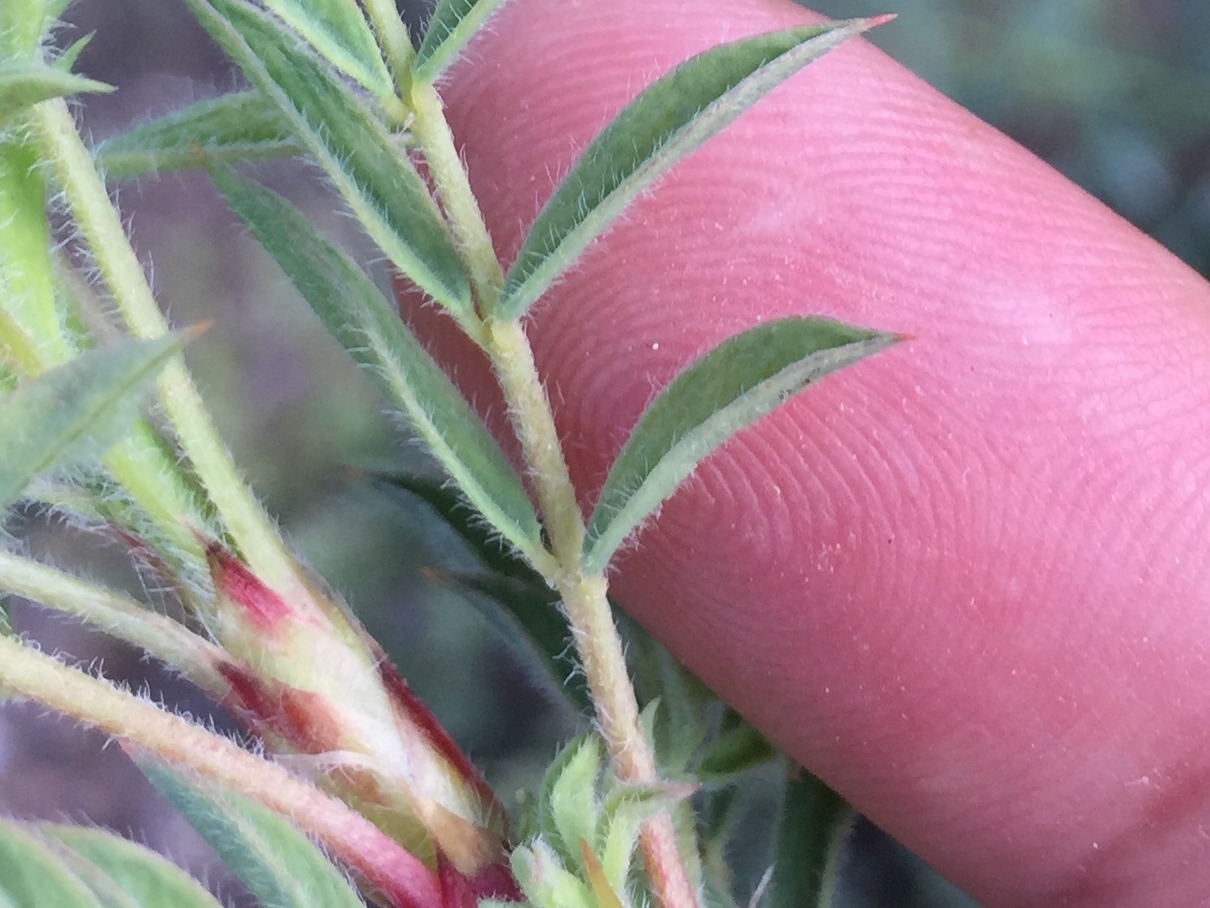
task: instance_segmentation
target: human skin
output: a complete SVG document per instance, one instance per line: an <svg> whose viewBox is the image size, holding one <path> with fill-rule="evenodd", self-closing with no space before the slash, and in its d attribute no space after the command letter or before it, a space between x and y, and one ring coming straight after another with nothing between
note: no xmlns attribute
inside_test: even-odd
<svg viewBox="0 0 1210 908"><path fill-rule="evenodd" d="M1025 151L860 41L815 62L683 163L635 205L533 311L528 328L585 507L653 390L714 344L756 322L792 314L819 314L911 335L911 340L825 379L712 456L627 549L610 576L617 601L772 740L985 905L1188 906L1210 899L1210 577L1206 558L1210 447L1210 288L1188 268ZM590 137L643 85L685 58L723 40L804 22L809 14L778 0L515 0L472 47L444 87L450 116L502 260L511 261L528 222ZM484 367L429 308L412 311L420 330L499 426L501 409Z"/></svg>

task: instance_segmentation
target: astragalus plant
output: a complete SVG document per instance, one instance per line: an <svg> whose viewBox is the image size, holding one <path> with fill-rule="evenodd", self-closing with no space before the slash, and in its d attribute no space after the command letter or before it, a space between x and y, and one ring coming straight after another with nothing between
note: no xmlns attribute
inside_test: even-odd
<svg viewBox="0 0 1210 908"><path fill-rule="evenodd" d="M17 537L0 549L0 590L82 619L162 660L231 712L261 745L253 751L46 652L7 627L0 639L0 688L111 734L264 905L458 906L522 901L540 907L731 904L722 817L749 769L776 758L767 743L631 628L631 653L662 679L656 695L636 696L607 593L612 558L711 451L817 379L894 343L889 335L806 316L765 322L709 351L656 394L620 451L589 514L580 511L541 376L526 336L526 313L640 194L659 191L659 177L780 83L875 20L808 27L740 40L694 57L647 87L595 138L544 205L513 262L498 260L442 109L440 78L502 3L442 0L418 43L387 0L183 0L244 74L247 88L179 110L92 149L82 139L65 98L113 89L72 71L81 42L56 55L48 51L61 0L4 0L0 23L0 505L44 508L123 545L153 587L170 592L172 617L65 566L36 561ZM220 192L441 468L446 481L388 477L437 509L480 555L489 579L476 581L564 677L559 657L572 640L579 667L565 690L592 720L560 754L516 821L333 590L301 564L234 464L180 355L205 325L168 325L111 203L112 184L175 168L206 168ZM214 898L175 867L139 846L90 828L14 822L0 824L0 899L11 905L214 905ZM440 309L489 360L506 403L512 441L497 438L398 314L394 298L285 199L240 171L241 163L301 155L319 169L409 293ZM793 906L826 901L849 814L836 796L796 774L786 784L780 842L796 859L774 863L768 897Z"/></svg>

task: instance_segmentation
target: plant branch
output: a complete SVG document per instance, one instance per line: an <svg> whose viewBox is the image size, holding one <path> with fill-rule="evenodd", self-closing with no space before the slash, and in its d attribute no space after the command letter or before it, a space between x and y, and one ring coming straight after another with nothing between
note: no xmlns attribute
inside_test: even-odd
<svg viewBox="0 0 1210 908"><path fill-rule="evenodd" d="M168 326L157 305L104 186L62 100L56 100L37 105L31 119L97 265L130 331L138 338L157 338L168 332ZM182 447L224 521L237 547L260 578L285 596L299 596L306 589L296 574L295 564L271 520L249 490L217 432L181 357L169 361L158 382L161 399Z"/></svg>
<svg viewBox="0 0 1210 908"><path fill-rule="evenodd" d="M430 176L440 198L480 307L480 316L489 316L505 279L488 231L444 115L440 97L432 85L427 83L413 83L411 87L411 103L414 114L412 131L419 145L424 149Z"/></svg>
<svg viewBox="0 0 1210 908"><path fill-rule="evenodd" d="M69 667L10 638L0 636L0 686L146 750L175 767L192 770L201 777L249 797L287 817L318 840L322 846L402 905L418 908L441 904L436 876L418 860L362 816L334 798L296 778L282 766L253 755L229 741L110 684Z"/></svg>
<svg viewBox="0 0 1210 908"><path fill-rule="evenodd" d="M416 52L393 0L363 0L363 5L388 65L404 98L408 97L411 79L411 64Z"/></svg>
<svg viewBox="0 0 1210 908"><path fill-rule="evenodd" d="M180 672L190 681L217 700L222 700L229 687L216 667L227 658L221 649L174 621L114 592L33 560L10 552L0 551L0 586L7 592L40 603L46 607L80 619L101 630L134 645L153 657Z"/></svg>
<svg viewBox="0 0 1210 908"><path fill-rule="evenodd" d="M559 571L546 577L561 595L592 697L596 716L617 776L628 783L656 783L658 779L655 756L642 730L637 703L606 594L607 585L603 573L584 574L581 556L585 528L553 417L553 411L534 362L532 349L519 320L496 321L491 318L503 283L502 270L445 117L439 97L431 85L412 84L410 94L414 115L412 129L459 247L488 328L484 345L505 397L514 430L520 442ZM640 835L641 849L655 896L662 908L687 908L698 904L678 849L670 815L662 811L645 824Z"/></svg>

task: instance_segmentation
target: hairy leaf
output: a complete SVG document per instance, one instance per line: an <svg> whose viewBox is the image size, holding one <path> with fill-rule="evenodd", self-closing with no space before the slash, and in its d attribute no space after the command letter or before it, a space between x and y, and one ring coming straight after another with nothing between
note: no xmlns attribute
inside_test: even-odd
<svg viewBox="0 0 1210 908"><path fill-rule="evenodd" d="M74 908L102 908L102 904L91 891L70 869L53 849L26 829L10 821L0 819L0 904L7 908L45 908L49 906L70 906Z"/></svg>
<svg viewBox="0 0 1210 908"><path fill-rule="evenodd" d="M124 903L152 908L167 906L174 908L219 908L219 903L194 878L159 854L104 830L57 824L41 824L36 828L43 837L57 841L125 896ZM76 872L85 883L96 878L76 864Z"/></svg>
<svg viewBox="0 0 1210 908"><path fill-rule="evenodd" d="M469 283L447 229L425 185L412 163L360 99L273 20L242 0L186 0L205 28L241 67L251 82L279 107L297 137L318 162L372 238L401 272L446 308L472 334L477 323L472 308Z"/></svg>
<svg viewBox="0 0 1210 908"><path fill-rule="evenodd" d="M363 902L338 870L309 839L288 820L246 798L192 781L158 763L142 758L138 764L161 794L180 811L264 908L361 908Z"/></svg>
<svg viewBox="0 0 1210 908"><path fill-rule="evenodd" d="M376 380L390 401L402 411L435 457L470 501L511 544L528 557L539 558L544 554L537 515L517 475L480 419L368 277L280 196L262 186L227 173L215 173L215 180L228 202L289 277L335 337Z"/></svg>
<svg viewBox="0 0 1210 908"><path fill-rule="evenodd" d="M589 523L583 551L587 571L602 570L621 543L649 515L654 512L704 458L738 432L822 376L884 349L899 339L893 335L868 331L819 318L787 318L764 323L720 344L674 378L644 412L610 470Z"/></svg>
<svg viewBox="0 0 1210 908"><path fill-rule="evenodd" d="M523 893L535 908L600 908L588 885L563 865L558 856L544 840L538 840L529 845L516 848L510 857L510 865Z"/></svg>
<svg viewBox="0 0 1210 908"><path fill-rule="evenodd" d="M450 484L422 476L394 473L375 477L385 491L421 498L464 541L486 570L482 572L455 572L443 576L472 594L469 598L493 627L500 631L502 641L524 665L536 665L539 675L580 714L591 715L592 705L582 671L578 673L570 644L570 631L559 607L560 597L531 565L502 543L500 537Z"/></svg>
<svg viewBox="0 0 1210 908"><path fill-rule="evenodd" d="M474 35L482 28L489 17L501 7L506 0L440 0L435 9L413 64L413 72L416 79L430 83L436 80Z"/></svg>
<svg viewBox="0 0 1210 908"><path fill-rule="evenodd" d="M778 751L762 734L732 711L728 710L723 726L717 739L712 742L694 770L699 779L715 782L724 781L734 781L735 777L778 758Z"/></svg>
<svg viewBox="0 0 1210 908"><path fill-rule="evenodd" d="M773 874L768 893L762 904L765 908L830 908L839 876L839 864L843 848L852 831L856 815L842 798L804 770L799 772L787 782L775 851Z"/></svg>
<svg viewBox="0 0 1210 908"><path fill-rule="evenodd" d="M143 389L181 345L177 338L170 336L151 341L123 341L87 352L65 365L49 371L0 399L0 509L13 502L34 476L69 460L100 454L127 431L138 414Z"/></svg>
<svg viewBox="0 0 1210 908"><path fill-rule="evenodd" d="M648 818L661 810L672 807L692 794L692 786L656 785L644 786L619 784L606 794L602 806L600 819L594 846L600 856L601 867L613 891L620 893L626 892L626 883L637 844L640 827Z"/></svg>
<svg viewBox="0 0 1210 908"><path fill-rule="evenodd" d="M82 51L90 44L95 32L89 32L74 41L63 50L53 61L54 66L64 72L70 72L74 67Z"/></svg>
<svg viewBox="0 0 1210 908"><path fill-rule="evenodd" d="M381 97L392 95L394 88L390 74L382 58L372 32L356 0L264 0L266 6L303 37L319 55L375 95Z"/></svg>
<svg viewBox="0 0 1210 908"><path fill-rule="evenodd" d="M25 108L48 99L86 92L107 93L114 90L113 86L64 71L58 67L30 61L7 61L0 64L0 126Z"/></svg>
<svg viewBox="0 0 1210 908"><path fill-rule="evenodd" d="M232 93L192 104L100 143L93 152L99 167L109 180L130 178L145 173L279 157L298 154L302 149L277 107L257 90Z"/></svg>
<svg viewBox="0 0 1210 908"><path fill-rule="evenodd" d="M559 853L568 867L577 867L580 863L580 841L587 841L590 845L595 844L600 808L596 796L597 781L601 773L603 756L600 740L591 735L583 737L546 788L545 808L548 813L546 827L550 832L544 837Z"/></svg>
<svg viewBox="0 0 1210 908"><path fill-rule="evenodd" d="M588 146L534 221L507 276L497 311L498 318L519 318L635 198L673 165L726 126L778 84L842 42L882 20L855 20L841 23L792 29L750 38L713 48L686 61L640 93Z"/></svg>

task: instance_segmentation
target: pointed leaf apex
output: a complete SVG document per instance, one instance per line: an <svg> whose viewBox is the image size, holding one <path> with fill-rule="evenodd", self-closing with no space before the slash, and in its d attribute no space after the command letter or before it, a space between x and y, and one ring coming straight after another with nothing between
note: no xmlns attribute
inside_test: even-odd
<svg viewBox="0 0 1210 908"><path fill-rule="evenodd" d="M215 321L211 318L197 322L179 331L178 335L181 339L183 343L189 343L206 334L213 328Z"/></svg>

